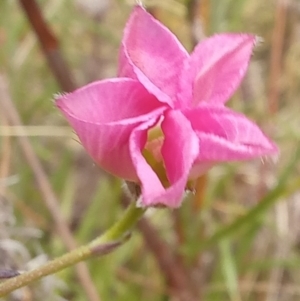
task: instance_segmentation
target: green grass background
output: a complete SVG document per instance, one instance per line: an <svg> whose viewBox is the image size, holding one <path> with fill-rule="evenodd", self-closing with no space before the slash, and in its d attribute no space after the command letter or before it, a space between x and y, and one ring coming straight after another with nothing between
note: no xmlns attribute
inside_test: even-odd
<svg viewBox="0 0 300 301"><path fill-rule="evenodd" d="M169 247L180 254L188 273L201 289L199 300L210 301L226 300L235 301L279 301L300 300L300 179L299 172L300 96L300 5L298 0L288 1L287 18L282 44L283 52L279 62L280 70L277 84L279 89L278 108L272 115L269 109L269 88L272 65L270 58L274 49L272 42L276 25L276 12L281 1L269 0L213 0L201 2L209 6L209 12L202 20L207 35L219 32L251 32L265 39L256 49L246 79L228 105L256 121L278 145L281 151L278 159L267 159L216 166L209 172L204 204L195 212L192 200L185 201L178 211L155 209L146 215ZM60 89L48 67L46 60L25 15L17 1L1 0L0 5L0 71L8 80L10 93L24 124L31 143L60 201L61 211L79 245L88 242L110 226L124 212L120 202L121 180L110 177L93 164L52 102L53 97ZM0 180L5 190L0 199L0 264L4 267L8 265L21 270L40 265L49 258L57 257L66 251L64 243L54 230L52 218L45 205L32 171L23 154L15 133L7 134L7 121L3 110L0 114L0 169L8 163L9 169ZM112 1L101 17L85 12L77 2L69 0L38 1L49 24L59 40L62 52L78 85L83 85L93 80L115 76L118 51L124 25L130 13L132 2ZM101 300L145 300L161 301L181 300L168 292L168 287L152 253L146 246L140 231L135 231L130 241L113 253L100 259L88 261L89 270ZM83 301L88 299L74 273L74 269L70 268L9 296L2 300L70 300ZM187 19L187 1L186 0L149 1L149 6L155 9L156 16L174 32L188 49L192 49L189 23ZM181 231L182 241L178 241L178 231Z"/></svg>

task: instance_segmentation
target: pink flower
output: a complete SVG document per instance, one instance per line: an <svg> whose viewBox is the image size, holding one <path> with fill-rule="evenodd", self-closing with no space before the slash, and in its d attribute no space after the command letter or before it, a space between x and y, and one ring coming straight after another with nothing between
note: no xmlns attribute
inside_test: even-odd
<svg viewBox="0 0 300 301"><path fill-rule="evenodd" d="M141 185L141 205L146 206L161 204L171 207L178 207L181 203L185 188L189 180L197 177L215 163L219 162L249 159L278 152L276 146L264 136L260 129L243 115L232 111L223 105L232 96L245 74L256 38L247 34L225 34L215 35L203 41L189 54L171 32L149 14L141 7L137 5L134 9L126 26L121 47L118 78L110 79L94 82L71 93L58 98L56 103L78 135L84 147L95 161L104 169L117 176Z"/></svg>

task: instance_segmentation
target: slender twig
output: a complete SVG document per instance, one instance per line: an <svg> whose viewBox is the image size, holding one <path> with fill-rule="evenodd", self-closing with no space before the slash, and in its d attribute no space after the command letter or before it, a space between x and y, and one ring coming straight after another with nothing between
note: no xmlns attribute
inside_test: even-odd
<svg viewBox="0 0 300 301"><path fill-rule="evenodd" d="M3 137L2 148L2 154L0 164L0 178L4 179L8 176L10 167L11 159L11 138L9 137ZM7 117L1 112L0 116L2 122L4 126L7 126L8 120L7 122ZM0 185L0 196L1 196L5 195L5 191L6 189L5 185Z"/></svg>
<svg viewBox="0 0 300 301"><path fill-rule="evenodd" d="M284 37L285 33L287 12L288 0L277 0L275 19L275 22L273 30L271 50L270 61L269 89L268 102L269 112L272 114L276 113L278 109L278 102L280 91L280 87L279 82L281 74L282 56L284 44Z"/></svg>
<svg viewBox="0 0 300 301"><path fill-rule="evenodd" d="M52 32L47 24L39 7L35 0L19 0L20 4L22 7L38 38L38 40L46 57L50 68L62 90L69 92L75 89L76 87L74 82L70 71L65 60L60 52L59 45L58 41Z"/></svg>
<svg viewBox="0 0 300 301"><path fill-rule="evenodd" d="M46 23L42 20L42 28L44 29L43 33L42 30L38 30L39 25L37 24L36 19L36 14L40 14L38 20L43 18L42 17L41 13L39 10L36 4L37 3L34 3L35 9L36 11L33 17L28 13L32 10L32 8L28 9L28 4L27 2L34 2L33 0L28 1L24 0L20 0L22 5L26 10L26 14L28 14L28 17L34 28L39 38L41 44L44 51L47 56L49 64L52 70L58 81L58 82L62 82L60 81L60 76L57 76L57 71L55 70L56 64L54 64L50 61L49 60L49 55L52 51L51 49L57 45L57 41L54 36L49 30L47 27ZM71 89L66 88L64 84L62 83L61 84L62 88L66 91L68 91ZM171 265L175 266L177 264L175 258L173 258L173 261ZM154 252L154 256L160 257L160 253L158 252ZM45 32L48 37L48 39L41 37L45 34ZM144 236L146 241L147 240L145 234L142 229L141 231ZM169 276L166 276L167 279L171 277L171 278L174 276L170 276L172 272L173 271L171 271ZM158 262L164 260L161 258L157 258ZM155 250L155 245L156 244L152 243L152 246ZM154 230L152 226L148 225L150 229ZM164 248L168 248L167 244L165 244ZM27 6L27 8L25 7L24 6L24 5Z"/></svg>
<svg viewBox="0 0 300 301"><path fill-rule="evenodd" d="M282 65L282 57L283 53L286 24L288 0L277 0L273 31L272 36L272 41L271 46L269 80L268 103L268 111L271 116L276 114L278 110L279 106L280 88L280 84ZM273 167L268 164L261 164L260 169L261 180L257 190L258 198L260 198L266 193L267 189L265 180L268 172L270 173Z"/></svg>
<svg viewBox="0 0 300 301"><path fill-rule="evenodd" d="M63 241L69 250L76 248L76 243L61 213L61 210L56 196L52 189L46 174L40 162L37 157L27 136L25 134L18 137L21 148L34 174L44 201L47 207L50 212L57 230ZM22 123L19 115L10 96L7 82L4 76L0 76L0 108L6 115L11 125L22 126ZM76 267L76 273L90 301L101 301L98 293L89 274L87 267L84 263L79 263Z"/></svg>
<svg viewBox="0 0 300 301"><path fill-rule="evenodd" d="M210 4L209 0L187 0L187 18L189 23L190 31L190 38L193 48L202 40L204 39L208 32L209 22L209 14ZM200 176L195 182L195 195L193 201L191 205L195 214L199 214L203 207L204 200L207 188L208 176L207 173ZM193 263L190 267L190 271L191 270L196 267L200 269L199 265L203 262L202 257L202 252L199 252L198 256L194 258ZM203 299L202 298L202 288L200 284L198 284L198 290L199 300ZM203 229L196 229L200 241L203 236Z"/></svg>
<svg viewBox="0 0 300 301"><path fill-rule="evenodd" d="M146 217L142 217L138 223L137 226L142 235L146 245L148 249L153 255L168 285L166 291L171 292L181 301L191 301L198 300L196 291L190 282L189 276L186 272L184 266L180 264L182 263L177 261L177 256L176 251L173 251L170 247L165 241L161 239L160 235L154 227ZM122 197L122 201L125 206L128 206L129 200L125 195Z"/></svg>
<svg viewBox="0 0 300 301"><path fill-rule="evenodd" d="M199 291L192 281L190 273L186 269L183 263L181 255L175 250L174 252L169 245L162 240L158 232L146 218L142 218L138 223L138 227L142 234L148 248L154 256L167 283L168 284L167 291L172 293L181 301L199 301ZM183 232L180 228L179 214L173 211L172 215L177 226L176 233L179 239L184 241ZM156 17L157 12L157 8L151 7L150 13Z"/></svg>
<svg viewBox="0 0 300 301"><path fill-rule="evenodd" d="M193 0L188 0L187 3L187 21L189 22L190 34L190 38L192 45L193 49L205 36L206 28L208 24L206 22L208 17L207 14L207 1Z"/></svg>
<svg viewBox="0 0 300 301"><path fill-rule="evenodd" d="M194 288L183 266L182 266L176 261L176 257L174 253L166 243L161 239L159 234L145 218L142 218L138 223L138 228L143 234L144 239L146 244L155 257L160 268L163 273L168 284L170 288L179 299L183 301L194 301L199 300L196 293Z"/></svg>
<svg viewBox="0 0 300 301"><path fill-rule="evenodd" d="M268 101L269 111L272 115L278 112L279 105L280 87L279 83L281 74L282 62L284 43L284 38L286 29L287 13L287 7L289 3L289 0L277 0L273 34L272 39L270 65L269 90ZM278 267L272 270L270 277L270 281L269 290L266 299L268 300L275 299L275 295L277 294L277 284L282 280L283 274L283 270ZM281 258L286 252L286 244L281 243L277 246L276 255ZM282 214L282 211L277 211L278 214Z"/></svg>
<svg viewBox="0 0 300 301"><path fill-rule="evenodd" d="M102 256L112 251L122 244L128 237L127 232L135 225L138 220L144 213L146 209L137 208L135 202L132 202L127 209L123 217L119 220L107 231L105 233L88 244L80 247L55 259L36 269L28 272L6 281L0 285L0 298L19 288L27 285L48 275L53 274L63 269L71 266L84 260L97 256L97 257Z"/></svg>
<svg viewBox="0 0 300 301"><path fill-rule="evenodd" d="M209 4L207 0L187 0L187 15L186 17L189 23L190 31L190 38L193 48L203 39L204 39L206 34L209 22ZM195 187L196 193L194 199L193 205L197 212L201 210L202 206L207 185L207 174L203 175L196 180Z"/></svg>
<svg viewBox="0 0 300 301"><path fill-rule="evenodd" d="M58 40L53 33L47 24L39 7L35 0L19 0L20 5L22 6L25 13L37 36L39 42L47 60L50 68L61 89L68 92L74 90L76 86L69 68L60 51ZM46 204L53 217L57 222L56 224L60 234L68 249L71 250L76 247L75 241L66 223L61 215L59 206L55 195L52 190L47 178L39 162L36 157L34 152L27 137L19 138L26 156L35 171L36 176L40 182L40 187L43 192ZM77 275L90 301L99 301L101 300L96 288L93 283L88 270L84 263L81 263L76 266ZM10 110L15 112L16 117L12 123L12 125L21 125L20 119L14 107ZM44 177L39 177L41 173Z"/></svg>

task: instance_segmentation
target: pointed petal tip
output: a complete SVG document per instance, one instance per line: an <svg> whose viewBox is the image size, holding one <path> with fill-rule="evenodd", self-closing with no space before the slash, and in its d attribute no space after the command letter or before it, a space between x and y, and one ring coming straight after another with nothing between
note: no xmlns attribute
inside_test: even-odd
<svg viewBox="0 0 300 301"><path fill-rule="evenodd" d="M270 147L269 149L264 151L261 155L260 158L263 163L266 162L270 162L273 164L277 164L277 163L279 160L280 154L280 150L279 148L274 142L270 141Z"/></svg>
<svg viewBox="0 0 300 301"><path fill-rule="evenodd" d="M268 156L271 160L273 163L277 163L279 160L280 155L280 151L278 149L277 152L272 153Z"/></svg>
<svg viewBox="0 0 300 301"><path fill-rule="evenodd" d="M264 43L264 38L259 36L255 36L254 34L255 41L254 39L254 45L255 47L259 46Z"/></svg>
<svg viewBox="0 0 300 301"><path fill-rule="evenodd" d="M203 40L197 45L191 54L182 72L180 84L180 101L188 105L197 106L201 103L205 102L209 103L224 104L229 100L240 84L248 68L249 63L254 47L258 40L256 36L251 34L233 33L223 33L221 34L216 34ZM186 99L190 99L191 103L187 103Z"/></svg>
<svg viewBox="0 0 300 301"><path fill-rule="evenodd" d="M257 149L257 156L263 156L278 157L280 153L280 150L276 143L270 139L266 134L261 131L261 135L259 136L257 136L257 140L255 144L256 145L250 144L248 145L251 147L253 147ZM247 143L244 144L247 145Z"/></svg>
<svg viewBox="0 0 300 301"><path fill-rule="evenodd" d="M280 150L279 148L273 141L269 140L270 146L269 150L267 151L268 153L266 154L272 157L273 158L277 158L277 160L280 155Z"/></svg>
<svg viewBox="0 0 300 301"><path fill-rule="evenodd" d="M174 107L174 101L177 91L178 80L178 75L185 61L189 56L186 50L175 35L169 29L156 19L142 7L138 5L134 9L125 27L119 55L119 62L118 75L126 77L138 79L149 92L157 97L162 102Z"/></svg>
<svg viewBox="0 0 300 301"><path fill-rule="evenodd" d="M63 104L61 104L64 99L65 98L67 97L69 93L65 92L58 92L54 94L53 97L53 103L58 107L59 107Z"/></svg>
<svg viewBox="0 0 300 301"><path fill-rule="evenodd" d="M248 33L236 32L238 33L230 33L224 32L226 33L220 33L212 34L214 35L208 37L198 44L196 47L200 47L201 43L205 42L210 40L218 46L222 41L222 43L221 44L227 41L227 43L239 43L239 44L247 41L254 46L258 43L263 42L263 38L260 37L254 34Z"/></svg>
<svg viewBox="0 0 300 301"><path fill-rule="evenodd" d="M146 9L143 2L140 0L136 0L136 4L135 5L134 10L138 10L141 9L145 11L146 11Z"/></svg>
<svg viewBox="0 0 300 301"><path fill-rule="evenodd" d="M259 142L255 145L248 145L251 153L249 159L262 158L269 158L276 163L278 159L280 154L280 151L277 145L271 140L266 136L262 137L264 138L261 137ZM245 146L247 145L246 143Z"/></svg>

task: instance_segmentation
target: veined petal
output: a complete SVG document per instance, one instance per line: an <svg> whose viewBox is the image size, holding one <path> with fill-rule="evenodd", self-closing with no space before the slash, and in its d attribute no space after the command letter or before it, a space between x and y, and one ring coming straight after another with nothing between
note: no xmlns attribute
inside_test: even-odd
<svg viewBox="0 0 300 301"><path fill-rule="evenodd" d="M136 78L144 85L149 92L153 94L161 101L167 103L172 107L174 106L175 97L178 89L179 73L183 66L184 62L188 57L188 54L176 37L164 26L160 22L156 20L140 6L136 6L127 24L125 29L120 53L119 76L125 77Z"/></svg>
<svg viewBox="0 0 300 301"><path fill-rule="evenodd" d="M67 119L77 134L82 144L92 158L105 170L119 177L133 181L137 180L135 169L132 163L129 148L129 137L134 128L140 124L148 120L159 117L165 109L153 96L149 94L139 82L129 79L123 79L119 79L102 81L93 83L66 95L62 96L57 99L56 104Z"/></svg>
<svg viewBox="0 0 300 301"><path fill-rule="evenodd" d="M277 153L277 148L262 132L258 126L241 114L236 113L224 107L216 106L200 106L200 107L189 110L184 113L191 123L193 128L199 139L201 147L201 151L196 161L224 161L243 160Z"/></svg>
<svg viewBox="0 0 300 301"><path fill-rule="evenodd" d="M142 125L132 133L131 140L131 145L132 159L135 165L140 182L142 186L142 195L141 204L144 206L150 206L162 204L168 207L176 207L180 206L188 179L189 173L192 167L193 163L199 152L199 144L198 139L191 127L190 123L179 111L171 110L166 114L161 126L165 138L161 150L170 187L164 188L158 177L142 155L141 153L145 145L144 139L145 129L150 127L146 124ZM137 141L143 141L143 143L137 143Z"/></svg>
<svg viewBox="0 0 300 301"><path fill-rule="evenodd" d="M218 34L206 39L199 43L192 53L189 60L187 61L183 72L181 76L181 83L180 98L183 103L192 99L192 103L186 103L186 105L195 106L202 102L207 102L211 104L223 104L229 99L238 87L246 72L252 52L254 46L257 40L256 36L244 34Z"/></svg>

